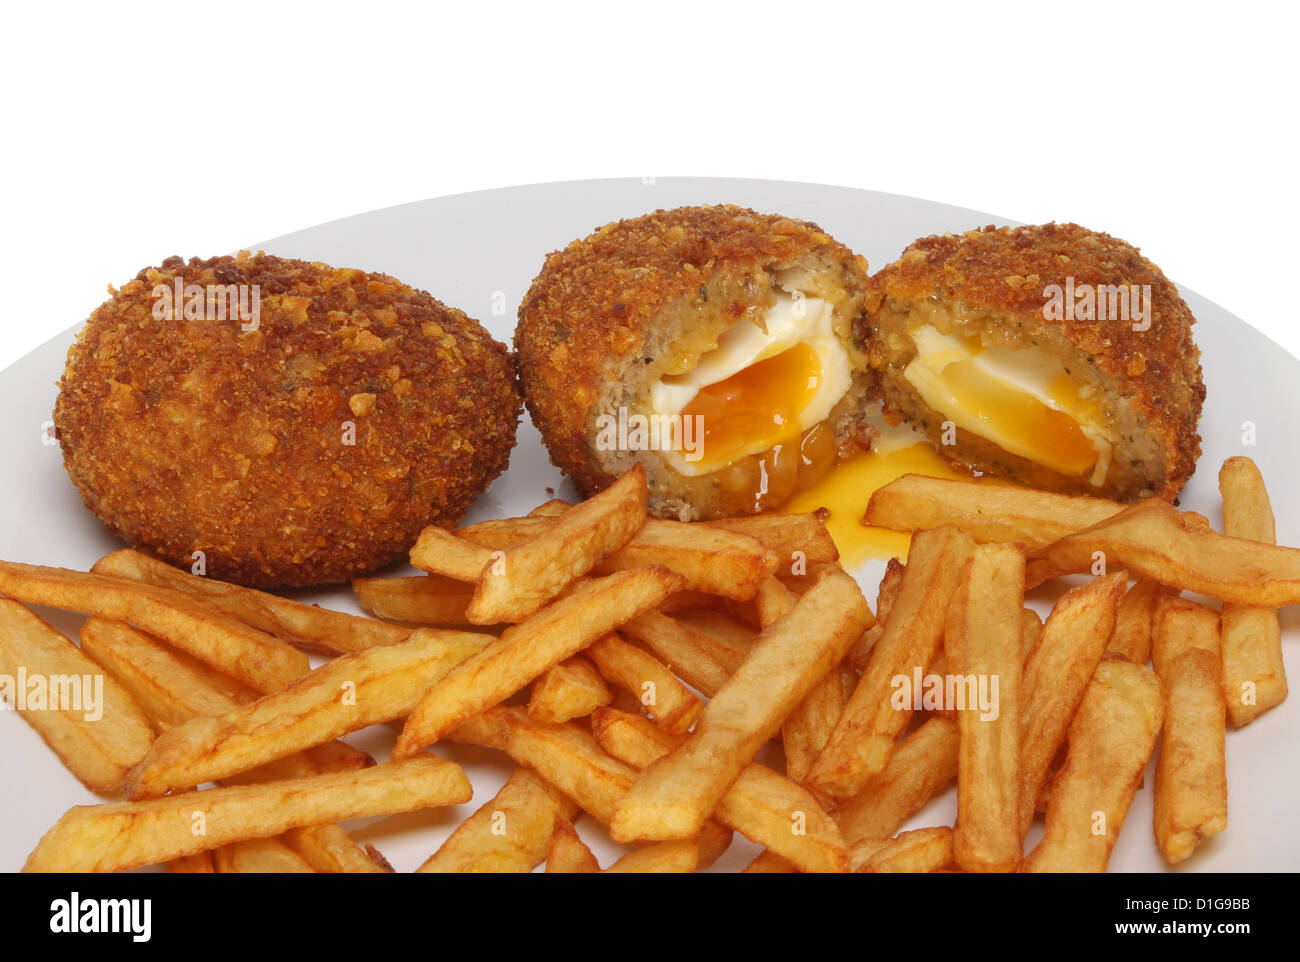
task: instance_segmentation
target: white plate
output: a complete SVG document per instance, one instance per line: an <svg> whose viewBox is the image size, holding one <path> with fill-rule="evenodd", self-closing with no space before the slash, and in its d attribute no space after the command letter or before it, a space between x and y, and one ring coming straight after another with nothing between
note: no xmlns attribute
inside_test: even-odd
<svg viewBox="0 0 1300 962"><path fill-rule="evenodd" d="M253 245L272 253L389 273L480 319L499 340L510 343L519 302L548 253L612 220L687 204L733 203L814 221L879 268L919 236L1008 221L968 210L895 195L786 182L677 178L572 182L493 190L426 201L351 217ZM1184 491L1182 503L1218 521L1217 467L1228 456L1245 453L1257 461L1272 491L1280 543L1300 545L1300 455L1292 438L1300 400L1300 363L1264 336L1213 303L1180 288L1196 317L1208 397L1200 429L1205 442L1200 469ZM62 468L59 447L41 443L74 327L0 373L0 449L6 468L0 491L0 558L83 569L120 544L84 508ZM1293 699L1228 738L1230 824L1183 866L1190 870L1293 870L1300 867L1300 825L1292 812L1300 790L1300 699ZM45 830L70 806L95 802L16 713L0 712L0 751L7 771L0 790L0 870L17 870ZM475 786L475 802L459 808L348 823L355 838L376 843L399 871L413 870L461 820L494 794L511 767L493 752L449 748L444 753L465 765ZM509 469L473 507L470 520L522 513L548 496L547 487L573 492L550 463L536 431L525 417ZM1146 788L1137 795L1110 863L1113 870L1156 871L1165 869L1152 840L1150 770ZM956 791L950 790L920 813L910 827L952 823ZM604 865L621 852L588 817L578 827ZM1294 608L1283 611L1287 663L1293 675L1300 670L1296 651L1300 620ZM758 851L740 836L716 868L739 869ZM355 612L350 590L300 592L300 596ZM391 737L375 729L350 739L385 758ZM855 573L873 600L882 565L872 562ZM40 611L75 637L79 616ZM1243 423L1254 422L1256 445L1243 444Z"/></svg>

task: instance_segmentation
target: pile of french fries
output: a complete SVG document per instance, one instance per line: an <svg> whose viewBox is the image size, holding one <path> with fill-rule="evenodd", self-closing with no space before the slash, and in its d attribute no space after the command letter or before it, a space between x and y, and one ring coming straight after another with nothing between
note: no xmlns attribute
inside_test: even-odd
<svg viewBox="0 0 1300 962"><path fill-rule="evenodd" d="M104 717L91 722L75 711L19 709L87 788L126 799L70 809L42 839L25 864L28 871L112 871L162 863L175 872L391 872L383 856L337 827L345 819L467 803L473 788L460 766L429 751L451 742L501 751L516 766L506 782L418 868L423 872L601 871L577 827L590 818L629 849L606 872L692 872L712 865L739 834L764 848L746 872L1103 871L1156 743L1155 844L1171 864L1226 827L1225 725L1243 726L1286 697L1276 608L1300 601L1300 550L1275 546L1269 499L1253 463L1236 457L1223 467L1224 533L1164 503L1121 504L1013 488L906 476L876 493L863 521L914 533L908 561L888 565L874 615L816 516L777 514L692 524L648 518L645 473L638 467L581 505L549 500L527 516L423 532L410 553L419 577L355 579L363 618L188 574L128 549L111 553L86 573L0 561L0 674L105 675ZM898 678L925 677L996 680L997 706L899 699ZM1025 591L1051 578L1082 573L1095 576L1062 594L1045 623L1025 605ZM955 779L959 806L955 825L899 830ZM390 760L380 763L341 739L386 724L396 730ZM78 646L25 607L30 604L87 613ZM1037 811L1047 822L1042 841L1026 853L1025 838ZM1222 613L1181 596L1183 590L1223 600ZM306 651L328 659L312 671Z"/></svg>

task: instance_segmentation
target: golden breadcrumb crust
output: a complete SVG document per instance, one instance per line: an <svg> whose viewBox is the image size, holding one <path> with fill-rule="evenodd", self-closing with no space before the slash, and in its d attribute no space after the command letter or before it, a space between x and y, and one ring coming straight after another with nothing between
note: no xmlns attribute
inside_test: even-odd
<svg viewBox="0 0 1300 962"><path fill-rule="evenodd" d="M981 229L918 239L899 258L872 277L867 322L858 334L866 340L873 367L882 371L891 361L891 350L873 331L884 312L906 313L911 305L930 302L958 317L989 317L1012 345L1034 343L1059 353L1081 356L1107 379L1111 399L1121 398L1154 437L1164 463L1141 466L1148 486L1140 492L1132 485L1109 494L1127 499L1150 494L1172 500L1193 472L1201 450L1197 426L1205 396L1198 351L1191 334L1194 317L1176 289L1159 268L1127 242L1077 225L1051 223L1038 226ZM1124 321L1072 319L1048 320L1044 318L1045 287L1065 284L1068 277L1076 285L1150 285L1152 308L1149 330L1136 331ZM967 466L1010 475L1042 486L1097 492L1004 452L997 465L988 462L987 442L968 446L986 457L966 458ZM896 396L899 378L882 378L886 414L915 416L915 405ZM943 446L943 454L961 463L963 451Z"/></svg>
<svg viewBox="0 0 1300 962"><path fill-rule="evenodd" d="M611 223L549 255L521 305L515 340L526 403L554 461L586 496L607 486L616 477L592 448L593 418L620 393L610 385L637 385L680 360L665 356L665 337L691 336L682 323L686 311L697 312L703 325L760 317L771 301L770 288L752 280L766 271L793 265L834 264L854 313L845 329L846 339L859 318L867 280L865 261L811 223L728 205L677 208ZM712 500L713 479L686 479L650 465L651 509L665 516L700 517L714 512L691 501ZM632 365L645 366L634 375Z"/></svg>
<svg viewBox="0 0 1300 962"><path fill-rule="evenodd" d="M70 351L54 415L67 469L89 509L126 542L186 568L201 550L209 576L260 587L333 583L401 558L425 525L457 523L473 500L506 468L521 408L512 356L475 321L389 276L260 254L166 262L142 271L94 311ZM210 301L202 317L183 318L183 302L173 306L177 319L155 318L157 284L173 289L177 277L186 285L244 285L247 306L258 289L257 330L243 331L240 317Z"/></svg>

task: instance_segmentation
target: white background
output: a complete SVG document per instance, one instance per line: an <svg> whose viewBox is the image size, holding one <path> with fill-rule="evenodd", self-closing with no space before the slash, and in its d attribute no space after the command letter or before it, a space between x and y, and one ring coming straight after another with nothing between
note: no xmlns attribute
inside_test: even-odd
<svg viewBox="0 0 1300 962"><path fill-rule="evenodd" d="M1091 3L1048 9L1046 4L974 4L682 3L410 6L377 2L282 4L222 1L190 10L174 3L55 7L30 3L6 10L3 77L6 295L0 314L0 368L87 315L113 284L172 254L209 256L348 214L433 196L511 184L606 176L716 175L791 179L869 188L940 200L1023 221L1073 220L1135 242L1173 278L1223 305L1300 355L1293 286L1297 213L1295 6Z"/></svg>

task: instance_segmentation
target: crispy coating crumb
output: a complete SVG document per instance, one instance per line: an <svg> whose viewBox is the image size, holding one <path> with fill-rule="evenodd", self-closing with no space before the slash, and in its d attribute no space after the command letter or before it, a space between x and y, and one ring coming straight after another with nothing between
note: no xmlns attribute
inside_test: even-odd
<svg viewBox="0 0 1300 962"><path fill-rule="evenodd" d="M507 464L520 410L513 357L474 320L385 275L245 252L236 257L167 261L141 272L95 310L70 351L54 414L66 467L89 509L126 542L186 568L201 550L209 576L260 587L335 583L400 558L427 523L452 525ZM211 298L189 319L178 302L168 320L159 285L173 290L177 278L185 285L244 285L246 307L257 289L257 329Z"/></svg>
<svg viewBox="0 0 1300 962"><path fill-rule="evenodd" d="M1201 450L1197 426L1205 396L1198 351L1191 334L1194 317L1176 289L1159 268L1128 243L1077 224L1051 224L1013 228L986 227L956 235L931 236L914 241L897 260L872 277L867 320L859 335L866 339L873 366L882 371L898 362L894 352L875 331L883 317L904 315L914 304L936 304L956 317L976 318L1014 345L1036 343L1060 355L1079 355L1106 379L1111 401L1120 399L1146 433L1154 436L1158 463L1120 465L1136 475L1107 494L1129 500L1142 496L1174 497L1193 472ZM1044 319L1045 286L1064 285L1069 277L1075 285L1151 285L1152 312L1149 330L1137 331L1121 320ZM1000 452L992 462L992 445L974 438L964 451L943 447L945 455L965 462L968 467L1009 475L1039 486L1099 493L1029 462ZM899 396L900 378L882 376L887 414L917 416Z"/></svg>
<svg viewBox="0 0 1300 962"><path fill-rule="evenodd" d="M593 417L613 404L638 402L635 393L648 379L673 372L669 341L689 338L709 324L761 319L772 297L763 272L795 265L829 271L845 286L846 340L858 319L866 286L866 262L812 223L728 205L675 208L611 223L549 255L521 305L515 339L526 403L556 465L570 477L585 496L602 489L629 466L592 450ZM648 457L652 512L667 517L707 517L718 481L709 477L690 482Z"/></svg>

